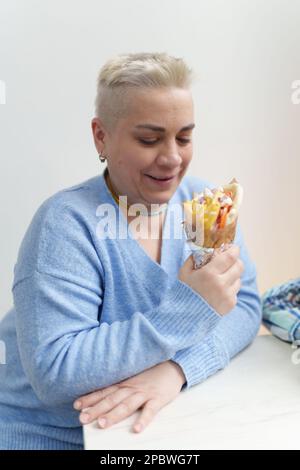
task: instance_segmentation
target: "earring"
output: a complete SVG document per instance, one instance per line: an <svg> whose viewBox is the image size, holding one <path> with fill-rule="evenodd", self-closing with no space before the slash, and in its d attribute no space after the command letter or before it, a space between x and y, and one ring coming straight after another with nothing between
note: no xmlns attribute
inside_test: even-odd
<svg viewBox="0 0 300 470"><path fill-rule="evenodd" d="M103 154L100 153L99 155L99 159L101 162L105 162L106 158Z"/></svg>

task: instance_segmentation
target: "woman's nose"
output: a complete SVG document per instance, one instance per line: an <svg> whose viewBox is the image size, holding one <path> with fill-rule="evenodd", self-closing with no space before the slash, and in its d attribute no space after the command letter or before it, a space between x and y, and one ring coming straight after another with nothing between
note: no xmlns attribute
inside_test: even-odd
<svg viewBox="0 0 300 470"><path fill-rule="evenodd" d="M165 150L163 154L161 154L158 158L157 163L162 166L167 166L171 168L173 168L179 166L182 162L182 158L179 153L176 145L174 145Z"/></svg>

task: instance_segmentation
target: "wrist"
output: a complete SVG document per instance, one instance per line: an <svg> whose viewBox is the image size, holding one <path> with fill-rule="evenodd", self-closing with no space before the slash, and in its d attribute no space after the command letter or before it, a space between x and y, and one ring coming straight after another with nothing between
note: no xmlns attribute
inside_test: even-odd
<svg viewBox="0 0 300 470"><path fill-rule="evenodd" d="M168 362L173 369L175 371L178 378L182 387L186 382L186 378L182 368L181 367L181 366L174 361L173 360L169 360Z"/></svg>

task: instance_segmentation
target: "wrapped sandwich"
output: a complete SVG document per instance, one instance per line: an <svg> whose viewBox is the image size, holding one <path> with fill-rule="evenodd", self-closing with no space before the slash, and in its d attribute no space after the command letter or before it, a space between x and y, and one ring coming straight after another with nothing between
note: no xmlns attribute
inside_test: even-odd
<svg viewBox="0 0 300 470"><path fill-rule="evenodd" d="M184 212L185 219L183 223L187 240L193 254L195 270L207 264L214 255L219 251L223 251L228 248L233 241L235 237L238 215L243 196L243 189L235 178L230 183L224 186L213 189L206 188L200 193L193 193L193 199L188 201L183 202Z"/></svg>

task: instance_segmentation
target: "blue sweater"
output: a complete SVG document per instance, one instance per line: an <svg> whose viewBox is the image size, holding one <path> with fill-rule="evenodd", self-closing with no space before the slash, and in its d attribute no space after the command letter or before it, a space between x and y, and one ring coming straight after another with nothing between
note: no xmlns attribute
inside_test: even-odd
<svg viewBox="0 0 300 470"><path fill-rule="evenodd" d="M247 253L239 226L235 241L241 248L241 257L245 265L237 306L223 318L197 293L177 278L179 268L190 253L184 236L178 238L173 229L182 223L184 214L172 211L173 205L191 198L193 191L201 191L206 183L194 177L185 177L171 199L165 221L161 259L161 265L152 260L133 237L126 220L113 199L101 174L58 192L43 202L35 213L22 241L14 269L14 277L12 289L14 304L0 324L0 340L6 345L6 364L0 364L0 449L80 449L83 445L82 428L79 421L79 412L73 409L73 401L80 396L123 380L164 361L173 360L183 368L186 379L183 390L201 382L227 365L230 359L249 344L257 333L261 319L261 306L256 284L256 270ZM117 218L118 237L114 240L108 232L105 239L103 203L113 205L119 214Z"/></svg>

